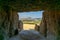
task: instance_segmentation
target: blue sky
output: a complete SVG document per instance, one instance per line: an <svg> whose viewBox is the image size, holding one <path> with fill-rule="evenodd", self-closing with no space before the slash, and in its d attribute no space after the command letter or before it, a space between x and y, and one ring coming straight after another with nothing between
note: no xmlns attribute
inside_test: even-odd
<svg viewBox="0 0 60 40"><path fill-rule="evenodd" d="M43 11L34 11L32 12L18 12L19 18L20 19L21 18L25 18L29 17L34 18L42 18L42 15Z"/></svg>

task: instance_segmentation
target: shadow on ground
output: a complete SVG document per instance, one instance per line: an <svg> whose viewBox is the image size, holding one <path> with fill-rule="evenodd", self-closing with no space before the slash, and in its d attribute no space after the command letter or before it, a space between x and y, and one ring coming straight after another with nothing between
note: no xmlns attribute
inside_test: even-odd
<svg viewBox="0 0 60 40"><path fill-rule="evenodd" d="M19 34L14 36L9 39L10 40L47 40L43 37L45 36L43 36L38 32L34 30L21 30L23 31L19 32Z"/></svg>

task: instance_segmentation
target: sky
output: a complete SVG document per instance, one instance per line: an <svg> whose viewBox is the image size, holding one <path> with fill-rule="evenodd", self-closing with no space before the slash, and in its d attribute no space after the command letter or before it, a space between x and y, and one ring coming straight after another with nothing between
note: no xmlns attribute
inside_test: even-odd
<svg viewBox="0 0 60 40"><path fill-rule="evenodd" d="M19 18L19 19L22 18L29 18L27 17L36 18L42 18L42 15L43 11L34 11L32 12L18 12Z"/></svg>

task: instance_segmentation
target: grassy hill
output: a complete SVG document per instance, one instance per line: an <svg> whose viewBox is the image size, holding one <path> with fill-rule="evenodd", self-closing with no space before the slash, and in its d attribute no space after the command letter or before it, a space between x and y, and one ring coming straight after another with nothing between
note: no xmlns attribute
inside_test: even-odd
<svg viewBox="0 0 60 40"><path fill-rule="evenodd" d="M29 19L25 18L27 19L24 18L23 20L21 19L24 24L40 24L40 23L42 19L40 18Z"/></svg>
<svg viewBox="0 0 60 40"><path fill-rule="evenodd" d="M30 18L26 19L28 18L24 19L26 18L20 20L23 22L23 28L24 30L28 30L33 29L34 31L35 27L35 24L40 24L40 23L42 19L40 18L28 19Z"/></svg>

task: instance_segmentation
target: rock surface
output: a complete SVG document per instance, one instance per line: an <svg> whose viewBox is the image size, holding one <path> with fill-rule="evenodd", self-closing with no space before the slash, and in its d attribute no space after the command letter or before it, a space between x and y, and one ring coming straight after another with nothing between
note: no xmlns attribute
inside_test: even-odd
<svg viewBox="0 0 60 40"><path fill-rule="evenodd" d="M5 37L6 36L11 36L9 37L13 36L14 33L13 33L16 28L18 24L17 19L18 19L17 16L17 12L18 11L22 12L20 11L37 11L41 9L45 11L43 15L43 20L41 24L40 32L45 36L48 36L49 33L55 35L59 36L58 35L60 36L60 1L58 0L57 1L55 0L50 1L42 0L39 1L35 0L36 1L28 0L27 1L21 0L10 0L12 1L8 0L3 1L5 0L1 0L0 3L0 35L1 33L0 38L1 36L1 35ZM16 10L11 9L13 8L18 10L17 11ZM27 4L27 5L26 6L26 4Z"/></svg>
<svg viewBox="0 0 60 40"><path fill-rule="evenodd" d="M23 22L20 20L19 19L18 25L18 29L19 31L23 30Z"/></svg>
<svg viewBox="0 0 60 40"><path fill-rule="evenodd" d="M8 8L9 7L5 8L5 10L3 9L1 10L1 12L0 12L0 32L1 34L0 35L3 35L4 37L3 38L4 40L8 40L6 38L8 38L14 35L14 31L16 28L18 28L18 16L16 10L13 10L12 8ZM9 9L8 11L7 9ZM1 37L1 36L0 37ZM4 38L5 38L5 39Z"/></svg>
<svg viewBox="0 0 60 40"><path fill-rule="evenodd" d="M59 22L60 18L60 12L56 10L52 11L53 10L48 10L50 11L45 11L43 14L43 18L41 23L40 26L40 31L44 36L48 37L48 39L52 40L52 38L56 39L54 38L58 36L56 35L60 35L59 30L60 32L59 27L60 29L59 25L60 27L60 22L59 24L60 20ZM49 36L50 35L52 36ZM50 37L50 38L49 39L49 37Z"/></svg>
<svg viewBox="0 0 60 40"><path fill-rule="evenodd" d="M40 25L35 24L35 29L36 31L40 31Z"/></svg>
<svg viewBox="0 0 60 40"><path fill-rule="evenodd" d="M9 39L10 40L45 40L45 38L40 34L39 33L39 32L32 30L24 30L20 32L19 32L18 36L15 36Z"/></svg>

